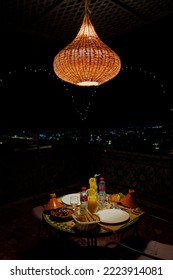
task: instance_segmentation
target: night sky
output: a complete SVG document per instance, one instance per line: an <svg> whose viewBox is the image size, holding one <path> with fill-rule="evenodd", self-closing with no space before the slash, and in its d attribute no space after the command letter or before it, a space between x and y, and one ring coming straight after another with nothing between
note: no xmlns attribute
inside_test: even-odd
<svg viewBox="0 0 173 280"><path fill-rule="evenodd" d="M140 124L138 125L157 123L172 123L173 94L172 77L173 54L172 53L173 45L171 37L172 33L171 27L173 20L173 15L150 25L124 35L113 42L104 42L108 45L120 56L122 64L122 69L116 78L98 87L79 87L64 82L57 78L53 71L53 59L57 52L56 47L43 44L43 42L30 38L24 34L19 36L16 34L3 34L3 44L1 44L0 88L1 96L0 125L2 131L15 128L37 129L52 128L56 129L88 127L99 128L112 128L127 125Z"/></svg>

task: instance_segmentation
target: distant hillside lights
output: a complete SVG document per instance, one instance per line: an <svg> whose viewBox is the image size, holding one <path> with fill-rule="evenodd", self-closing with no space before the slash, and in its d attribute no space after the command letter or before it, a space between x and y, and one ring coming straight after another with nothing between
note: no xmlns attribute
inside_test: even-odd
<svg viewBox="0 0 173 280"><path fill-rule="evenodd" d="M161 153L166 154L173 154L173 124L171 125L160 126L158 125L148 127L138 128L134 127L134 130L132 127L125 129L117 129L103 130L100 134L100 130L88 131L88 135L86 135L86 139L82 138L89 145L94 145L102 147L108 147L112 149L123 150L133 152ZM35 149L48 148L52 148L51 140L58 145L59 143L64 144L72 143L77 145L81 140L81 135L80 130L73 130L58 132L48 130L41 133L37 133L37 138L35 138L35 133L29 131L14 133L14 135L2 135L0 141L1 148L4 143L10 144L13 139L15 146L19 147L27 148L27 150Z"/></svg>
<svg viewBox="0 0 173 280"><path fill-rule="evenodd" d="M160 143L154 143L151 145L153 145L155 150L159 150L160 149L159 144Z"/></svg>
<svg viewBox="0 0 173 280"><path fill-rule="evenodd" d="M108 143L109 146L112 145L112 140L109 140Z"/></svg>

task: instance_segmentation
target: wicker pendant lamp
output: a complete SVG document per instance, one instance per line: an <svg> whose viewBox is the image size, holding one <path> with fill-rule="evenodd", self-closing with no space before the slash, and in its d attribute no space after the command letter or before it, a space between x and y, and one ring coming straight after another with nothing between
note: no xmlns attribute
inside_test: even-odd
<svg viewBox="0 0 173 280"><path fill-rule="evenodd" d="M73 41L59 52L54 58L53 67L56 74L59 78L67 82L80 86L97 86L102 84L110 80L116 76L119 72L121 67L121 62L119 56L104 43L100 39L96 33L94 28L89 17L88 0L85 0L85 10L83 22L79 31L77 35Z"/></svg>

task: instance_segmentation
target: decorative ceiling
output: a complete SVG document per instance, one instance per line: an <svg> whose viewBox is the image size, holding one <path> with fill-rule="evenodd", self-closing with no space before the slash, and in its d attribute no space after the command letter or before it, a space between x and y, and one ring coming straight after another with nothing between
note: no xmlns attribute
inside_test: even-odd
<svg viewBox="0 0 173 280"><path fill-rule="evenodd" d="M3 0L3 17L2 15L3 21L2 25L5 32L8 31L22 33L45 40L56 42L58 42L63 45L69 43L76 35L82 23L84 12L84 0ZM97 33L103 41L109 41L117 37L144 26L170 15L173 13L173 0L90 0L89 8L90 12L90 17Z"/></svg>

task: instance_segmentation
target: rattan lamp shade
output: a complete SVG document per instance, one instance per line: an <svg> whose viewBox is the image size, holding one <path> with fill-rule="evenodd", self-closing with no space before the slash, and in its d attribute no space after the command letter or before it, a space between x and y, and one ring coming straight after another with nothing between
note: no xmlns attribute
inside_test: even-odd
<svg viewBox="0 0 173 280"><path fill-rule="evenodd" d="M96 33L88 14L87 13L84 17L82 25L77 35L73 41L63 49L55 56L53 65L56 75L63 80L72 84L80 86L97 86L102 84L110 80L116 76L119 72L121 67L121 62L119 56L105 44L102 42Z"/></svg>

